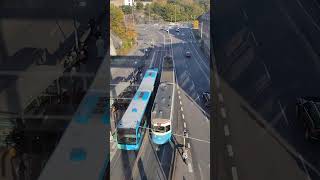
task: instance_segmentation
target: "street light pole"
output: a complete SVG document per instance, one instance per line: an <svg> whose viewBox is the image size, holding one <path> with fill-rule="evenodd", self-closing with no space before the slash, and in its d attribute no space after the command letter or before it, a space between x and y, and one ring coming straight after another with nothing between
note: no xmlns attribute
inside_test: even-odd
<svg viewBox="0 0 320 180"><path fill-rule="evenodd" d="M176 22L176 4L175 6L175 24Z"/></svg>
<svg viewBox="0 0 320 180"><path fill-rule="evenodd" d="M134 6L133 1L132 2L132 16L133 26L134 24L134 14L133 10Z"/></svg>
<svg viewBox="0 0 320 180"><path fill-rule="evenodd" d="M78 43L78 34L76 22L77 21L76 16L75 9L77 4L75 3L78 1L74 0L73 3L73 19L74 23L75 35L75 44L76 50L79 50Z"/></svg>
<svg viewBox="0 0 320 180"><path fill-rule="evenodd" d="M201 22L201 26L200 29L201 27L200 32L201 32L200 35L201 33L201 38L202 40L203 28L203 22Z"/></svg>
<svg viewBox="0 0 320 180"><path fill-rule="evenodd" d="M148 7L149 10L149 25L150 23L150 5L148 6L149 8Z"/></svg>

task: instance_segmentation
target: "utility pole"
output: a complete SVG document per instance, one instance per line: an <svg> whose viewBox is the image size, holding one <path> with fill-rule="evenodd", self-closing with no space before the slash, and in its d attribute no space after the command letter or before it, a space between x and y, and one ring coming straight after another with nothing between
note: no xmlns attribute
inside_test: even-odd
<svg viewBox="0 0 320 180"><path fill-rule="evenodd" d="M176 4L175 6L175 24L176 22Z"/></svg>
<svg viewBox="0 0 320 180"><path fill-rule="evenodd" d="M132 0L132 16L133 26L134 24L134 11L133 13L134 5Z"/></svg>
<svg viewBox="0 0 320 180"><path fill-rule="evenodd" d="M75 45L77 52L79 50L78 43L78 34L76 22L77 21L76 16L75 10L77 5L75 0L73 2L73 7L72 5L73 9L73 19L74 23L75 35Z"/></svg>
<svg viewBox="0 0 320 180"><path fill-rule="evenodd" d="M149 25L150 23L150 5L148 6L149 12Z"/></svg>
<svg viewBox="0 0 320 180"><path fill-rule="evenodd" d="M203 29L203 22L201 22L201 28L200 26L201 30L200 28L201 35L201 39L202 39Z"/></svg>

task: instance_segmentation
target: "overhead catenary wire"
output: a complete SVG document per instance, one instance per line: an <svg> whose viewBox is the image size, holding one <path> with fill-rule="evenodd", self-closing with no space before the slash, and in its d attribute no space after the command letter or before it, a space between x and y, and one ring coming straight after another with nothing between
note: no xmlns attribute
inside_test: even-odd
<svg viewBox="0 0 320 180"><path fill-rule="evenodd" d="M188 136L180 135L182 134L172 133L172 135L180 137L185 137L183 138L195 140L201 142L208 143L209 144L212 142L205 140L201 139ZM139 126L139 127L144 129L151 130L151 128ZM117 131L117 129L115 129L116 130L112 133L112 137Z"/></svg>
<svg viewBox="0 0 320 180"><path fill-rule="evenodd" d="M205 140L201 139L188 136L185 136L180 134L174 133L172 133L172 135L180 137L184 137L185 138L194 140L207 143L210 144L210 141ZM153 130L151 128L147 127L138 126L138 127L149 130Z"/></svg>

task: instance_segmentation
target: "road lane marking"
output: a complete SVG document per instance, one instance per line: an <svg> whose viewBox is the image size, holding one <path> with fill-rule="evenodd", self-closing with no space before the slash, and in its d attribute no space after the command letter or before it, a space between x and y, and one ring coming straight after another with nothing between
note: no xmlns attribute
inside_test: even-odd
<svg viewBox="0 0 320 180"><path fill-rule="evenodd" d="M156 51L154 51L153 54L151 62L149 66L150 69L153 65L154 61L154 57L156 53Z"/></svg>
<svg viewBox="0 0 320 180"><path fill-rule="evenodd" d="M199 54L197 49L196 49L194 44L192 43L197 43L196 39L192 31L191 32L191 33L195 41L191 41L191 46L193 47L197 54L200 58L202 63L207 70L210 71L210 69L208 65L205 61L202 56L199 55L201 54Z"/></svg>
<svg viewBox="0 0 320 180"><path fill-rule="evenodd" d="M233 166L231 170L232 170L232 176L233 180L238 180L238 177L237 168Z"/></svg>
<svg viewBox="0 0 320 180"><path fill-rule="evenodd" d="M184 114L182 114L182 119L184 119Z"/></svg>
<svg viewBox="0 0 320 180"><path fill-rule="evenodd" d="M227 143L227 147L228 155L231 157L233 157L233 152L232 145L228 144Z"/></svg>
<svg viewBox="0 0 320 180"><path fill-rule="evenodd" d="M224 125L224 130L225 136L229 136L230 134L229 128L228 125Z"/></svg>
<svg viewBox="0 0 320 180"><path fill-rule="evenodd" d="M222 96L221 92L219 92L218 97L219 100L222 104L224 100L223 98L223 94Z"/></svg>
<svg viewBox="0 0 320 180"><path fill-rule="evenodd" d="M281 111L282 114L284 118L287 125L289 125L289 122L285 113L285 111L282 106L280 101L278 101Z"/></svg>
<svg viewBox="0 0 320 180"><path fill-rule="evenodd" d="M300 155L299 156L299 157L301 161L305 172L306 172L307 180L311 180L309 173L305 165L303 157Z"/></svg>
<svg viewBox="0 0 320 180"><path fill-rule="evenodd" d="M187 147L188 147L189 150L191 147L191 146L189 142Z"/></svg>
<svg viewBox="0 0 320 180"><path fill-rule="evenodd" d="M192 166L190 162L188 164L188 170L191 174L193 171Z"/></svg>
<svg viewBox="0 0 320 180"><path fill-rule="evenodd" d="M184 128L186 128L186 122L184 122Z"/></svg>
<svg viewBox="0 0 320 180"><path fill-rule="evenodd" d="M198 167L200 176L200 180L204 179L202 177L202 170L199 163L198 162Z"/></svg>
<svg viewBox="0 0 320 180"><path fill-rule="evenodd" d="M215 74L215 79L216 85L219 89L220 85L220 82L219 77L217 71Z"/></svg>
<svg viewBox="0 0 320 180"><path fill-rule="evenodd" d="M182 103L183 102L179 101L180 105L182 105Z"/></svg>
<svg viewBox="0 0 320 180"><path fill-rule="evenodd" d="M180 92L178 89L178 94L180 94ZM179 89L179 85L178 88Z"/></svg>
<svg viewBox="0 0 320 180"><path fill-rule="evenodd" d="M226 118L226 112L224 107L223 107L219 110L221 110L221 114L223 118Z"/></svg>
<svg viewBox="0 0 320 180"><path fill-rule="evenodd" d="M204 71L198 61L196 57L195 60L195 61L203 74L204 74L204 76L209 83L210 80L208 77L208 76Z"/></svg>
<svg viewBox="0 0 320 180"><path fill-rule="evenodd" d="M181 105L181 108L180 108L183 113L183 107Z"/></svg>
<svg viewBox="0 0 320 180"><path fill-rule="evenodd" d="M178 96L179 100L181 100L181 96L180 95Z"/></svg>

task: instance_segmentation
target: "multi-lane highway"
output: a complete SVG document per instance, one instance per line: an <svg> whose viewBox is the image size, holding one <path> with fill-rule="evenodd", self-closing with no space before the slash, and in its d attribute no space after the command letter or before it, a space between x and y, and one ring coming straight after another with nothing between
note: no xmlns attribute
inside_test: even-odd
<svg viewBox="0 0 320 180"><path fill-rule="evenodd" d="M169 33L161 29L161 25L147 25L137 25L138 32L141 36L137 50L131 53L135 55L140 53L153 42L154 47L149 56L144 60L145 68L152 67L156 67L161 68L162 59L166 55L172 56L175 64L175 68L177 84L176 88L175 97L173 128L174 137L172 142L156 147L149 138L148 130L146 134L139 152L130 152L117 149L111 158L110 168L111 174L111 179L124 179L128 178L141 179L157 177L159 179L181 178L192 179L198 177L201 179L209 179L210 169L210 139L209 118L201 96L203 92L209 92L210 84L210 79L209 75L210 71L209 65L209 61L202 53L190 28L186 26L180 26L180 31L176 33L176 27L171 27ZM180 154L174 152L175 148L180 147L183 142L181 136L183 135L182 128L188 129L188 137L186 141L189 156L187 164L182 163L182 158ZM190 58L185 56L186 50L192 53ZM112 142L111 144L111 152L112 150ZM142 57L139 61L143 60Z"/></svg>

